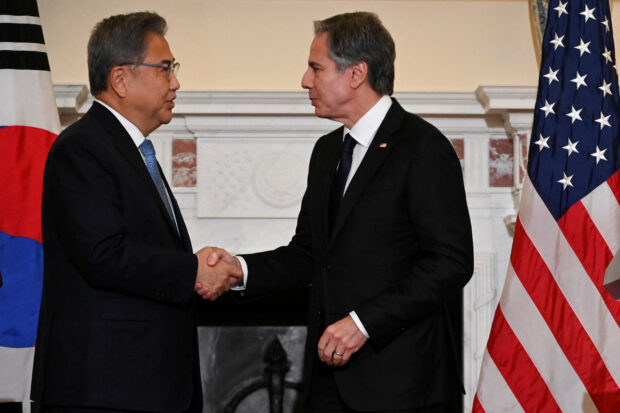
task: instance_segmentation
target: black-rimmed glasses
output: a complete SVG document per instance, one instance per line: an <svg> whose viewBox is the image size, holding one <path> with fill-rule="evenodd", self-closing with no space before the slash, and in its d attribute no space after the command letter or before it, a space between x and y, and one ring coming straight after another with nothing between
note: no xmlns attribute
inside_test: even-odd
<svg viewBox="0 0 620 413"><path fill-rule="evenodd" d="M144 66L155 67L166 69L168 75L168 79L171 79L173 73L176 77L180 67L180 62L162 63L152 63L134 62L122 63L121 66L128 65Z"/></svg>

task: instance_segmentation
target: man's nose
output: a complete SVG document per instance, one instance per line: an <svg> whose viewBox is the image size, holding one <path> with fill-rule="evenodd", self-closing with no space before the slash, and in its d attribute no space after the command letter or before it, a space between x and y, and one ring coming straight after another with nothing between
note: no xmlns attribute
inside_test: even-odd
<svg viewBox="0 0 620 413"><path fill-rule="evenodd" d="M169 85L170 90L176 91L177 90L180 88L180 83L176 75L177 74L172 73L170 79L170 87Z"/></svg>
<svg viewBox="0 0 620 413"><path fill-rule="evenodd" d="M302 77L301 82L301 84L302 88L307 89L309 89L310 88L312 84L311 79L311 70L312 69L308 68Z"/></svg>

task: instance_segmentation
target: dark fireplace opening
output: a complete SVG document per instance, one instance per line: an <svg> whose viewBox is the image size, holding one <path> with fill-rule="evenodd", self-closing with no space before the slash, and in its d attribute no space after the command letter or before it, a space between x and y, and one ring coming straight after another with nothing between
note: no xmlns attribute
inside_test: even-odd
<svg viewBox="0 0 620 413"><path fill-rule="evenodd" d="M303 384L303 357L310 292L308 288L283 292L250 299L246 298L239 300L228 294L213 302L200 300L197 304L197 319L199 327L199 339L204 405L203 412L228 413L301 413L305 411L304 397L301 391ZM463 317L462 296L451 303L450 313L454 315L450 320L455 336L457 360L462 376L463 356ZM456 402L455 411L462 411L462 397Z"/></svg>

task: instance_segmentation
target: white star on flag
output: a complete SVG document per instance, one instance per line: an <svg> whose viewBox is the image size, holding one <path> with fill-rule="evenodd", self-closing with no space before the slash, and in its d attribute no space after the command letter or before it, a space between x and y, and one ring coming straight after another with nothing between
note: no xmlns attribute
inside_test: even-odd
<svg viewBox="0 0 620 413"><path fill-rule="evenodd" d="M563 40L564 36L558 37L557 33L554 34L554 39L549 42L553 44L554 44L554 50L557 50L558 47L564 47L562 40Z"/></svg>
<svg viewBox="0 0 620 413"><path fill-rule="evenodd" d="M578 71L575 78L570 81L573 82L576 84L576 89L578 90L580 86L587 86L585 79L587 76L587 74L581 76Z"/></svg>
<svg viewBox="0 0 620 413"><path fill-rule="evenodd" d="M596 19L593 14L593 13L596 8L591 9L590 10L586 4L585 7L584 11L579 14L582 15L585 17L585 22L587 22L590 18L594 20L596 20Z"/></svg>
<svg viewBox="0 0 620 413"><path fill-rule="evenodd" d="M580 113L583 109L576 110L573 105L572 107L571 105L572 110L570 111L572 112L565 114L572 119L571 123L574 123L575 120L582 120L581 116L580 118Z"/></svg>
<svg viewBox="0 0 620 413"><path fill-rule="evenodd" d="M574 175L569 176L568 177L564 171L563 176L564 177L556 182L563 184L563 190L564 190L569 186L573 187L573 185L571 182L572 179Z"/></svg>
<svg viewBox="0 0 620 413"><path fill-rule="evenodd" d="M609 32L610 28L609 30L609 22L607 17L600 23L606 27L606 32Z"/></svg>
<svg viewBox="0 0 620 413"><path fill-rule="evenodd" d="M605 116L604 115L602 111L601 110L600 117L600 118L595 120L595 122L600 123L601 127L601 131L604 127L605 126L611 127L611 126L608 120L609 119L611 115Z"/></svg>
<svg viewBox="0 0 620 413"><path fill-rule="evenodd" d="M558 18L562 16L563 12L565 14L568 14L567 10L566 12L567 1L566 3L562 3L562 1L560 1L558 6L554 8L558 13Z"/></svg>
<svg viewBox="0 0 620 413"><path fill-rule="evenodd" d="M596 163L598 164L601 159L607 161L606 157L604 155L607 149L600 150L598 146L597 144L596 148L596 152L590 155L596 158Z"/></svg>
<svg viewBox="0 0 620 413"><path fill-rule="evenodd" d="M545 117L547 117L549 113L551 113L555 114L553 107L555 105L554 101L553 103L549 103L546 99L545 101L545 105L539 109L545 112Z"/></svg>
<svg viewBox="0 0 620 413"><path fill-rule="evenodd" d="M549 67L549 73L543 76L546 78L548 78L549 82L550 85L554 80L559 82L557 75L560 69L553 71L551 67Z"/></svg>
<svg viewBox="0 0 620 413"><path fill-rule="evenodd" d="M577 149L577 145L579 142L580 141L572 142L571 141L569 137L568 142L568 144L562 148L565 149L568 151L568 158L573 152L578 153L580 152Z"/></svg>
<svg viewBox="0 0 620 413"><path fill-rule="evenodd" d="M539 146L539 151L542 151L543 148L550 148L546 141L548 141L550 137L543 137L541 133L540 135L539 140L535 142L534 143Z"/></svg>
<svg viewBox="0 0 620 413"><path fill-rule="evenodd" d="M605 57L606 62L612 62L611 51L608 50L606 46L605 48L605 52L603 53L602 54L603 57Z"/></svg>
<svg viewBox="0 0 620 413"><path fill-rule="evenodd" d="M604 80L602 85L597 89L599 89L603 91L603 97L605 97L607 93L608 94L612 95L611 86L613 85L610 83L608 83Z"/></svg>
<svg viewBox="0 0 620 413"><path fill-rule="evenodd" d="M584 43L582 38L581 40L580 38L580 43L579 45L574 47L575 48L579 50L580 50L580 58L583 54L584 53L591 53L589 49L589 46L591 42Z"/></svg>

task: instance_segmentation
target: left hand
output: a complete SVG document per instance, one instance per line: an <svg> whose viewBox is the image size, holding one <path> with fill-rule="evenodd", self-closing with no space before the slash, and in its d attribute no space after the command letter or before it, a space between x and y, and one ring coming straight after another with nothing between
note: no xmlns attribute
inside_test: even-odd
<svg viewBox="0 0 620 413"><path fill-rule="evenodd" d="M343 366L349 361L350 357L362 347L368 339L359 329L350 315L327 327L319 341L318 346L319 359L331 366Z"/></svg>

